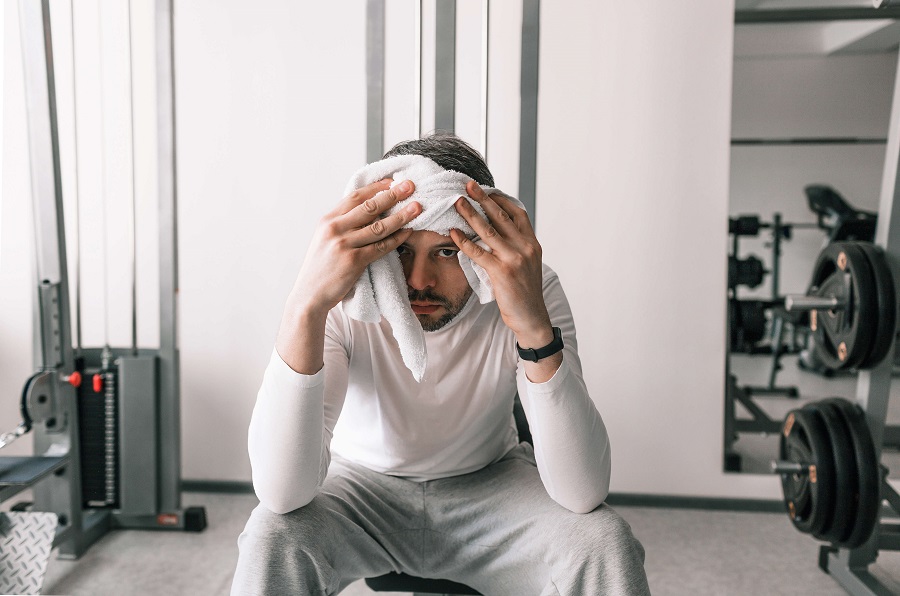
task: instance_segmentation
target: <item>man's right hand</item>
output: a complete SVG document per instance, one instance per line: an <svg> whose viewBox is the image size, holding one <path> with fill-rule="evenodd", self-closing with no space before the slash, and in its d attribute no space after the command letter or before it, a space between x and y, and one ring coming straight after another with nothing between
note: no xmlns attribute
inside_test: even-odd
<svg viewBox="0 0 900 596"><path fill-rule="evenodd" d="M412 230L401 228L421 212L421 205L416 201L389 217L381 219L381 214L412 194L415 187L410 180L389 189L390 180L382 180L359 189L342 200L337 207L319 221L296 282L293 293L299 304L311 311L326 314L348 294L367 266L390 251L395 250L407 239Z"/></svg>
<svg viewBox="0 0 900 596"><path fill-rule="evenodd" d="M400 201L407 199L414 191L414 184L408 180L391 188L391 180L386 179L358 189L342 200L336 208L321 219L318 224L304 261L286 306L276 345L281 358L298 372L313 374L320 368L324 337L324 322L329 310L339 303L351 290L368 265L398 247L407 240L413 230L401 228L421 213L421 205L414 201L390 217L382 218L382 214Z"/></svg>

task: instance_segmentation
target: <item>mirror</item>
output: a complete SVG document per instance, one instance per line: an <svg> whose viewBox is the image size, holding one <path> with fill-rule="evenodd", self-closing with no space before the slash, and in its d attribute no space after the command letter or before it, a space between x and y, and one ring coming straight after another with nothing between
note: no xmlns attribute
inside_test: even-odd
<svg viewBox="0 0 900 596"><path fill-rule="evenodd" d="M816 355L809 314L784 311L785 295L807 293L819 252L831 242L848 239L873 241L880 194L900 35L895 9L876 11L870 2L810 2L774 3L757 0L738 0L736 7L729 214L729 350L725 424L724 469L730 472L769 473L771 462L778 457L779 432L786 414L808 402L830 397L856 398L857 374L854 370L831 372ZM900 444L890 428L899 429L900 413L890 408L884 463L889 466Z"/></svg>

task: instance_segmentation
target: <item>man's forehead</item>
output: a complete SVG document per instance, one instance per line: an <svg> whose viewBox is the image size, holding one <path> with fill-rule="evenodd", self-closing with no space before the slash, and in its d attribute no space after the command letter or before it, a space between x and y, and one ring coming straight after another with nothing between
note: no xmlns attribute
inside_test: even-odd
<svg viewBox="0 0 900 596"><path fill-rule="evenodd" d="M457 247L453 240L449 237L430 230L417 230L412 232L404 243L422 249L450 247Z"/></svg>

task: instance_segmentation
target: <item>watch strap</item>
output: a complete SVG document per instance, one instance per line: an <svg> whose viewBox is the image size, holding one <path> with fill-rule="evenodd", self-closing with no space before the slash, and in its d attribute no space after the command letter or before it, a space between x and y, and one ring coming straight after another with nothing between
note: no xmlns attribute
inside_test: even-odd
<svg viewBox="0 0 900 596"><path fill-rule="evenodd" d="M553 332L554 338L548 345L536 349L528 348L529 349L522 348L516 341L516 347L520 358L527 361L535 362L548 357L562 350L564 346L561 331L559 327L553 327Z"/></svg>

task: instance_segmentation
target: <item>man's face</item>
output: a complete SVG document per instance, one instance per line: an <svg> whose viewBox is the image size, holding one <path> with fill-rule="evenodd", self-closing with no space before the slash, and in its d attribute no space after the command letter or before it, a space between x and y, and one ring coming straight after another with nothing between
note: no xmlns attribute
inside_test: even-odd
<svg viewBox="0 0 900 596"><path fill-rule="evenodd" d="M409 297L413 311L425 331L436 331L451 321L464 307L472 292L457 257L458 249L452 239L431 231L414 231L398 250L407 283Z"/></svg>

